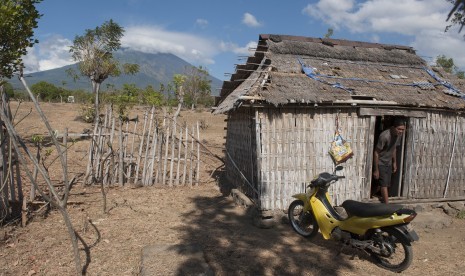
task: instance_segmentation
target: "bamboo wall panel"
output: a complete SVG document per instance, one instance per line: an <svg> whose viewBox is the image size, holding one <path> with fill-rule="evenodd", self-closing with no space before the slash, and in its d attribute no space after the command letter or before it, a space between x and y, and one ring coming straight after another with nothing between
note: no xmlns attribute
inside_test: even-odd
<svg viewBox="0 0 465 276"><path fill-rule="evenodd" d="M465 167L465 120L463 116L457 116L456 114L443 112L429 112L426 118L411 118L408 131L406 165L406 183L408 183L408 197L413 198L441 198L456 197L465 195L464 185L465 181L464 169Z"/></svg>
<svg viewBox="0 0 465 276"><path fill-rule="evenodd" d="M372 130L370 117L358 117L355 109L345 109L340 111L336 109L288 109L261 109L257 118L260 135L258 161L259 166L257 183L259 187L261 208L265 210L286 209L292 200L292 194L305 192L305 184L318 174L325 171L330 172L334 171L334 163L328 152L336 129L335 120L339 116L339 127L345 139L350 140L351 145L354 152L354 157L350 159L344 164L344 169L341 173L347 177L340 181L329 190L335 204L340 204L346 199L352 199L359 200L367 197L370 192L366 189L367 173L371 174L371 170L367 170L367 148L372 147L372 142L369 138Z"/></svg>
<svg viewBox="0 0 465 276"><path fill-rule="evenodd" d="M227 176L228 182L241 189L246 195L253 199L257 199L258 196L256 183L254 179L254 175L256 160L254 160L255 142L256 144L255 129L255 123L251 109L241 109L239 112L232 113L228 116L227 125L226 160Z"/></svg>

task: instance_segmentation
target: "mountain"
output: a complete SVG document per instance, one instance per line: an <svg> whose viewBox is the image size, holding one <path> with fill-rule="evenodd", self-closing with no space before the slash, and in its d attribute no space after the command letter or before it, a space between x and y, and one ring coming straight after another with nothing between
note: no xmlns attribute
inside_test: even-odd
<svg viewBox="0 0 465 276"><path fill-rule="evenodd" d="M109 84L117 88L121 88L125 84L130 84L134 83L137 87L144 88L149 85L158 90L161 84L167 85L173 78L174 74L184 74L187 68L192 67L193 65L178 57L172 54L163 54L165 53L151 54L127 49L123 49L114 53L114 57L121 63L131 63L139 65L139 72L134 75L128 75L122 74L118 77L110 77L103 82L101 88L104 92ZM81 89L91 91L91 84L88 78L81 76L79 80L75 81L69 76L66 71L71 68L75 70L79 74L77 63L59 68L24 75L29 86L41 81L45 81L59 87L64 87L71 90ZM217 96L219 93L219 89L222 85L222 81L212 76L208 76L211 81L211 89L212 95ZM23 90L24 88L17 78L14 78L9 81L15 89Z"/></svg>

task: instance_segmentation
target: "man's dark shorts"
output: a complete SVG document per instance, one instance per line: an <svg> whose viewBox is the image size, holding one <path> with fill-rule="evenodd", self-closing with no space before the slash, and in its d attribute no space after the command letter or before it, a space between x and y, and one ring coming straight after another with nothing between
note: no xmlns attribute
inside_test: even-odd
<svg viewBox="0 0 465 276"><path fill-rule="evenodd" d="M378 182L379 186L384 187L390 187L391 181L392 171L392 167L390 166L384 166L380 165L379 168L379 178Z"/></svg>

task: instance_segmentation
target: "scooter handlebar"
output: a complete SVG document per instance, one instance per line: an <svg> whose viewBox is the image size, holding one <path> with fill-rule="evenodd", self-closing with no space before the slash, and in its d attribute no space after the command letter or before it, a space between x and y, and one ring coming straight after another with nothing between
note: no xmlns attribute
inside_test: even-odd
<svg viewBox="0 0 465 276"><path fill-rule="evenodd" d="M314 179L309 186L312 187L327 185L333 181L337 181L340 179L342 179L346 177L344 176L340 176L335 174L323 173L319 175L318 178Z"/></svg>

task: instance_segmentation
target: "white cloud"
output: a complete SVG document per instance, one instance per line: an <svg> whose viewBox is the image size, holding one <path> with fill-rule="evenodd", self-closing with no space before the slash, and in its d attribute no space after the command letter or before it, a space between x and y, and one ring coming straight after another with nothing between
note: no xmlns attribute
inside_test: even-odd
<svg viewBox="0 0 465 276"><path fill-rule="evenodd" d="M255 51L249 50L257 47L257 42L255 41L249 41L245 46L241 47L234 43L221 42L220 46L223 51L228 52L233 52L234 54L241 55L250 55Z"/></svg>
<svg viewBox="0 0 465 276"><path fill-rule="evenodd" d="M29 73L33 72L42 71L48 70L65 66L71 64L76 63L72 60L70 52L68 47L72 45L72 41L61 36L55 35L47 38L34 45L34 48L30 48L27 55L24 58L24 62L26 67L25 71Z"/></svg>
<svg viewBox="0 0 465 276"><path fill-rule="evenodd" d="M398 33L408 35L413 35L417 32L424 29L439 29L443 30L446 24L445 20L450 4L445 1L429 0L371 0L362 2L357 4L352 0L321 0L317 3L308 5L303 9L303 13L320 20L336 28L346 28L353 32L365 32L369 31Z"/></svg>
<svg viewBox="0 0 465 276"><path fill-rule="evenodd" d="M201 27L202 28L206 28L208 26L209 22L205 19L202 19L200 18L196 20L196 25Z"/></svg>
<svg viewBox="0 0 465 276"><path fill-rule="evenodd" d="M249 48L255 48L257 43L252 41L242 47L232 43L226 43L213 39L187 33L169 31L158 26L149 26L135 26L125 27L125 31L124 36L121 40L122 46L135 50L150 53L171 53L195 65L206 65L215 64L215 57L224 52L231 52L237 55L250 55ZM60 67L74 63L69 52L69 48L72 44L72 41L61 36L55 35L42 40L28 51L28 55L24 57L27 73L47 70Z"/></svg>
<svg viewBox="0 0 465 276"><path fill-rule="evenodd" d="M382 33L398 34L411 37L414 42L410 46L414 47L419 54L435 57L441 54L452 57L458 66L465 68L465 58L459 50L463 48L465 43L454 29L444 34L444 29L449 23L445 21L452 5L446 1L430 0L371 0L359 2L352 0L321 0L316 3L307 5L302 12L310 17L320 20L336 29L345 29L353 33L369 33L374 41L382 43Z"/></svg>
<svg viewBox="0 0 465 276"><path fill-rule="evenodd" d="M448 33L433 31L426 30L417 36L411 46L417 50L418 54L426 56L423 58L430 62L435 62L436 56L442 55L453 58L455 64L463 70L465 70L465 57L463 54L463 50L465 43L463 35L457 34L457 32Z"/></svg>
<svg viewBox="0 0 465 276"><path fill-rule="evenodd" d="M262 26L262 23L259 22L255 17L255 16L249 13L245 13L242 20L242 23L250 27L258 27Z"/></svg>
<svg viewBox="0 0 465 276"><path fill-rule="evenodd" d="M123 46L136 50L149 53L170 53L180 57L189 62L205 64L213 64L214 62L213 58L219 51L218 47L215 47L216 43L212 42L211 40L194 35L186 33L168 31L156 26L132 26L125 28L125 34L121 41Z"/></svg>

